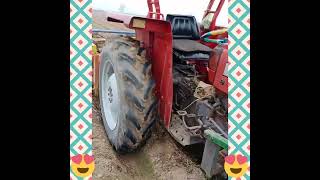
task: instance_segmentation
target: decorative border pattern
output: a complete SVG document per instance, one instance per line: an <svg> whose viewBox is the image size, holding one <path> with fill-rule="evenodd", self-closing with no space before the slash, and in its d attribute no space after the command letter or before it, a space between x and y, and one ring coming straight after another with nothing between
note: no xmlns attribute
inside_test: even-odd
<svg viewBox="0 0 320 180"><path fill-rule="evenodd" d="M248 157L249 170L241 179L250 179L250 0L228 0L229 34L229 60L228 58L229 64L228 69L229 73L228 84L229 82L228 91L228 138L229 154L241 154ZM230 176L229 179L233 179Z"/></svg>
<svg viewBox="0 0 320 180"><path fill-rule="evenodd" d="M91 41L92 35L91 31L92 29L92 11L91 4L92 0L70 0L70 157L79 154L87 154L92 155L92 39ZM74 180L78 179L82 179L75 176L70 169L70 179ZM92 177L87 177L86 179L92 179Z"/></svg>

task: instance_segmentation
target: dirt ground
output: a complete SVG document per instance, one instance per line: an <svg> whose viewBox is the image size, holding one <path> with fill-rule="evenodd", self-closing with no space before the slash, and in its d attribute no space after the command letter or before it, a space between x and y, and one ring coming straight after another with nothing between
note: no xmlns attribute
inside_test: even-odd
<svg viewBox="0 0 320 180"><path fill-rule="evenodd" d="M93 153L95 157L95 170L93 174L93 179L102 180L147 180L151 179L164 180L202 180L206 177L200 168L201 156L201 147L199 148L198 157L192 157L193 150L185 149L177 144L163 127L158 123L147 142L139 151L124 155L117 154L112 147L107 138L107 137L100 114L100 111L97 98L94 98L93 117Z"/></svg>
<svg viewBox="0 0 320 180"><path fill-rule="evenodd" d="M162 180L201 180L206 179L204 174L200 168L201 159L203 150L203 145L199 146L194 146L190 148L184 148L175 142L175 141L163 127L158 123L152 133L146 144L137 152L124 155L120 155L115 152L108 140L101 117L97 98L93 96L93 153L95 157L95 170L93 174L93 179L98 180L132 180L147 180L151 179ZM121 24L106 21L104 11L93 10L93 28L106 29L129 30ZM102 33L101 35L105 37L110 35Z"/></svg>

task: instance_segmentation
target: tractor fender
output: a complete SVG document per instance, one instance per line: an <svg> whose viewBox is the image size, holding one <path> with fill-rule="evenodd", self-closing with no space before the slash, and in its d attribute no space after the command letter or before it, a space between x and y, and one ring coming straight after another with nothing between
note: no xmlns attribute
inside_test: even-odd
<svg viewBox="0 0 320 180"><path fill-rule="evenodd" d="M148 18L138 17L132 17L130 21L129 28L136 30L136 38L140 43L140 47L146 49L147 53L147 58L152 64L152 74L156 82L156 95L159 100L159 110L160 118L166 127L168 128L170 123L172 107L173 95L172 64L172 33L171 26L170 22L162 20Z"/></svg>

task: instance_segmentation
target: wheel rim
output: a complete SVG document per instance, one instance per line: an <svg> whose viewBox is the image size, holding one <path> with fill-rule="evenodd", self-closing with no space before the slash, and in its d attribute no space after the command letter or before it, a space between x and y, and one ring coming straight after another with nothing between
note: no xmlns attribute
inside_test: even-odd
<svg viewBox="0 0 320 180"><path fill-rule="evenodd" d="M106 69L110 69L108 73L105 72L104 75L102 83L102 87L104 91L102 94L103 104L103 108L105 116L105 119L109 128L112 130L114 130L118 122L118 116L120 108L119 107L119 102L118 89L116 76L110 63L108 63Z"/></svg>

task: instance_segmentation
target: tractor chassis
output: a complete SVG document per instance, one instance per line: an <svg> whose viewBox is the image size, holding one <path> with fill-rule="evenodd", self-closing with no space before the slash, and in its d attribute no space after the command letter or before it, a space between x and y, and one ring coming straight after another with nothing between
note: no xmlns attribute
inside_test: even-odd
<svg viewBox="0 0 320 180"><path fill-rule="evenodd" d="M219 157L223 157L226 155L222 153L223 149L225 153L227 149L227 139L221 135L209 129L204 131L204 138L200 133L199 129L192 130L188 129L181 118L176 114L172 114L172 117L168 131L173 138L183 146L191 145L195 144L204 143L205 145L202 157L201 165L201 169L205 172L207 178L211 179L214 175L223 174L223 168L219 162Z"/></svg>
<svg viewBox="0 0 320 180"><path fill-rule="evenodd" d="M201 143L205 142L204 141L199 132L200 131L194 131L188 130L184 124L182 119L177 115L176 114L172 114L172 117L168 131L174 139L182 145L184 146L189 145Z"/></svg>

